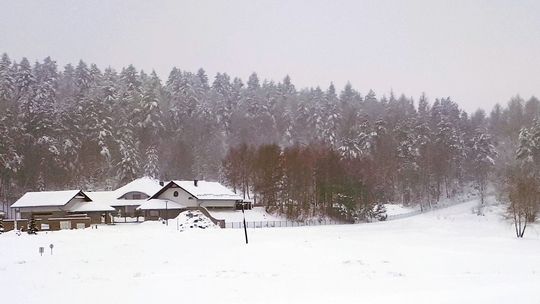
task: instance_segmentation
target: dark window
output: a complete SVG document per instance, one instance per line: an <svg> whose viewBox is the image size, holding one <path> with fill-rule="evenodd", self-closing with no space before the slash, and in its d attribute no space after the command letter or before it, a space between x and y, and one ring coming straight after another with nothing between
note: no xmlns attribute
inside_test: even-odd
<svg viewBox="0 0 540 304"><path fill-rule="evenodd" d="M141 194L139 193L135 194L132 195L132 196L134 200L141 199Z"/></svg>
<svg viewBox="0 0 540 304"><path fill-rule="evenodd" d="M178 191L174 191L173 194L174 197L178 197L179 194Z"/></svg>

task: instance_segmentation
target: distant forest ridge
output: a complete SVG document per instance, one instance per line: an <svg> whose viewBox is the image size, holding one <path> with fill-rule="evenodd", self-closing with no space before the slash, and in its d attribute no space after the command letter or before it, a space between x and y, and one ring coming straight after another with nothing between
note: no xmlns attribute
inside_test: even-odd
<svg viewBox="0 0 540 304"><path fill-rule="evenodd" d="M535 97L525 100L518 96L511 98L507 105L496 105L489 114L481 109L469 115L448 97L428 100L424 94L416 101L403 95L377 96L372 90L363 95L348 84L339 93L334 86L297 89L287 75L281 82L261 81L254 72L246 82L220 72L210 79L203 69L193 72L173 68L167 80L161 80L155 72L147 73L131 65L118 71L111 68L101 69L84 61L59 67L51 57L31 64L26 58L14 63L7 54L3 54L0 63L0 200L8 205L23 192L33 190L78 188L101 189L111 188L144 175L166 180L174 178L220 180L251 199L258 200L269 208L294 216L322 213L350 219L366 218L382 202L402 202L408 204L433 204L443 196L451 197L471 185L483 191L489 181L501 175L502 170L520 158L514 154L523 144L525 130L529 131L530 161L536 160L535 121L540 114L540 101Z"/></svg>

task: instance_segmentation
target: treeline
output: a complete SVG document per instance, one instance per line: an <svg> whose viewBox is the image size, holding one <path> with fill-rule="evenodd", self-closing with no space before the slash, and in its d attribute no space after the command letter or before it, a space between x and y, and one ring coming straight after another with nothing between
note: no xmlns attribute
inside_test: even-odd
<svg viewBox="0 0 540 304"><path fill-rule="evenodd" d="M297 145L281 148L275 144L263 145L256 147L244 144L230 149L223 163L225 177L231 187L245 198L251 200L256 204L264 204L268 211L283 214L291 218L306 218L325 215L350 221L369 220L378 216L383 216L384 207L380 204L376 205L377 201L375 195L372 191L374 180L367 169L372 165L367 159L355 158L345 158L329 146L324 144Z"/></svg>
<svg viewBox="0 0 540 304"><path fill-rule="evenodd" d="M498 104L488 116L482 109L469 116L448 98L437 99L431 106L423 95L415 108L413 101L402 96L398 100L391 96L369 104L369 98L357 100L354 107L340 110L341 118L335 143L331 137L322 138L312 137L309 144L294 144L281 148L275 145L231 147L223 163L225 177L229 185L246 197L291 217L326 215L355 220L365 220L376 216L382 203L397 202L416 205L425 208L437 203L443 197L450 198L464 191L477 191L480 203L476 212L482 216L485 195L489 185L493 184L500 200L509 206L508 213L516 224L516 233L522 237L527 222L535 221L540 205L540 102L534 97L526 101L518 97L512 98L505 109ZM379 117L369 113L379 107ZM344 120L345 115L349 115L350 121Z"/></svg>
<svg viewBox="0 0 540 304"><path fill-rule="evenodd" d="M498 182L506 165L516 161L522 127L530 128L540 111L540 103L535 97L525 100L515 96L506 106L497 106L488 114L481 110L469 115L449 98L429 99L423 95L417 99L389 94L378 97L372 90L363 96L348 83L339 93L334 86L297 89L288 76L279 82L260 80L254 72L246 82L220 72L210 79L202 68L195 73L173 68L165 82L155 72L147 73L130 65L118 71L111 68L102 69L81 60L78 64L59 67L51 57L31 64L26 58L14 63L5 53L0 60L0 198L8 204L27 190L78 188L92 189L113 187L144 174L165 180L173 178L221 180L242 191L232 172L229 157L246 145L253 155L279 153L275 162L282 174L266 183L259 174L266 169L256 167L254 161L237 162L232 168L246 170L245 185L262 203L294 216L314 212L334 212L327 208L339 199L349 200L344 205L356 203L355 212L362 213L367 203L376 205L385 202L428 205L461 192L466 186L474 185L482 194L493 176ZM305 169L313 188L298 186L300 178L286 172ZM323 164L331 177L343 170L340 181L330 185L320 181ZM291 204L319 207L289 210ZM363 194L349 193L358 186ZM301 155L294 161L294 153Z"/></svg>

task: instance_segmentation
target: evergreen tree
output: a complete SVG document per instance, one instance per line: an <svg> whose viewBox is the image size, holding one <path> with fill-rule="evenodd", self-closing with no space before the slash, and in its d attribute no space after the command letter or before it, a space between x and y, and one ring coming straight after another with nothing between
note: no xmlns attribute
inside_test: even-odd
<svg viewBox="0 0 540 304"><path fill-rule="evenodd" d="M159 158L157 150L155 146L149 146L146 150L146 161L144 167L144 175L147 176L157 179L159 178Z"/></svg>
<svg viewBox="0 0 540 304"><path fill-rule="evenodd" d="M133 133L129 127L124 127L121 132L120 138L118 142L119 146L119 160L117 164L117 172L118 180L119 184L124 184L135 179L139 176L140 168L139 147L138 143L134 137Z"/></svg>
<svg viewBox="0 0 540 304"><path fill-rule="evenodd" d="M15 73L8 56L5 52L0 59L0 110L4 111L8 109L10 104L13 99L15 92Z"/></svg>
<svg viewBox="0 0 540 304"><path fill-rule="evenodd" d="M497 153L491 139L491 136L484 131L485 130L478 129L471 142L471 146L469 150L469 160L470 158L472 172L474 177L475 185L479 192L481 200L481 205L483 207L486 188L487 188L488 176L490 172L495 166L495 158ZM479 213L481 213L481 208L479 208Z"/></svg>
<svg viewBox="0 0 540 304"><path fill-rule="evenodd" d="M36 235L38 230L37 227L34 217L32 216L28 221L28 226L27 233L31 235Z"/></svg>

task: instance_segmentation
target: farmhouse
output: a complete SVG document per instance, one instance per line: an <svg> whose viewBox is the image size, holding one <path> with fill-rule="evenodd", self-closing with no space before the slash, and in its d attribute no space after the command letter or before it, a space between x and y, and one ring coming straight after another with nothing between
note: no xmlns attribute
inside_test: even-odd
<svg viewBox="0 0 540 304"><path fill-rule="evenodd" d="M143 211L145 218L151 219L176 217L180 212L190 209L201 209L204 213L206 208L211 209L217 208L235 210L242 202L242 198L224 186L217 182L213 182L194 180L180 180L182 181L174 180L165 185L137 209Z"/></svg>
<svg viewBox="0 0 540 304"><path fill-rule="evenodd" d="M111 223L111 213L116 211L111 206L92 201L82 190L67 190L65 191L55 191L27 192L10 207L13 208L19 212L22 219L27 219L34 218L37 222L39 230L53 230L90 227L90 224L107 223Z"/></svg>

